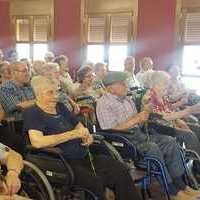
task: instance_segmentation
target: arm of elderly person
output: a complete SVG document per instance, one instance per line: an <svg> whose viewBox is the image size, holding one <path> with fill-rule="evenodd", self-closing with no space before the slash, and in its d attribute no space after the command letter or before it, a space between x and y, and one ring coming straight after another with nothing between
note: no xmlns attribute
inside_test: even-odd
<svg viewBox="0 0 200 200"><path fill-rule="evenodd" d="M148 120L149 114L148 112L144 111L142 112L141 112L131 117L127 120L126 121L121 123L111 129L118 130L126 130L135 126Z"/></svg>
<svg viewBox="0 0 200 200"><path fill-rule="evenodd" d="M192 114L196 114L200 113L200 103L196 104L192 106L190 106L183 110L178 112L168 113L167 113L163 115L164 119L168 120L168 121L172 120L179 119L186 117L187 117Z"/></svg>
<svg viewBox="0 0 200 200"><path fill-rule="evenodd" d="M87 138L90 138L90 134L87 128L86 128L80 123L78 123L74 129L70 131L62 132L64 133L55 134L44 136L43 132L38 130L29 130L28 132L31 143L32 146L36 148L37 148L53 147L57 145L71 140L81 138L84 144L88 143Z"/></svg>
<svg viewBox="0 0 200 200"><path fill-rule="evenodd" d="M98 102L97 103L96 112L99 123L101 128L105 130L108 129L122 130L126 130L135 126L147 120L149 115L148 112L144 111L140 113L136 114L132 116L126 120L120 123L116 122L116 115L109 106L106 106L105 104Z"/></svg>
<svg viewBox="0 0 200 200"><path fill-rule="evenodd" d="M23 110L32 106L35 104L35 100L28 100L21 102L16 105L19 110Z"/></svg>
<svg viewBox="0 0 200 200"><path fill-rule="evenodd" d="M1 193L8 195L12 195L17 193L19 190L21 186L21 181L20 183L19 175L23 167L23 163L22 156L16 152L10 149L2 144L0 144L1 163L1 164L6 165L7 169L7 173L5 177L5 184L4 182L2 186L1 184Z"/></svg>
<svg viewBox="0 0 200 200"><path fill-rule="evenodd" d="M162 113L164 119L168 121L170 121L183 118L188 117L191 113L192 115L193 111L192 107L189 107L185 109L180 111L168 113Z"/></svg>
<svg viewBox="0 0 200 200"><path fill-rule="evenodd" d="M184 98L180 98L182 99L176 102L171 104L173 110L174 109L175 110L176 109L186 104L187 104L188 100L188 97L182 97Z"/></svg>

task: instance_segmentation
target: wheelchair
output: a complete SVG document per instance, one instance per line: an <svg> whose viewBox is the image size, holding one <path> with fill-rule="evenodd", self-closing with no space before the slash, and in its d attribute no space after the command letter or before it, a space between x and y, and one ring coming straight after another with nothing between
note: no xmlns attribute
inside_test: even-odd
<svg viewBox="0 0 200 200"><path fill-rule="evenodd" d="M96 116L95 109L95 102L93 98L89 96L84 96L86 97L81 97L77 98L78 102L83 100L88 99L88 102L93 103L93 108L94 112L90 109L86 109L85 106L81 109L83 114L83 120L82 121L84 125L90 129L90 131L103 136L106 141L109 142L120 155L123 161L134 164L137 169L142 169L145 173L143 177L134 181L141 187L141 191L143 199L146 199L146 195L148 198L152 198L150 191L150 187L153 177L157 179L164 190L167 198L169 200L170 198L169 194L169 190L166 176L164 168L164 163L160 162L157 158L146 156L140 154L135 146L131 143L129 141L124 135L121 131L118 133L114 130L103 130L99 129L99 124L98 126L97 117L95 122L90 120L92 118L93 120ZM186 183L196 189L199 188L197 183L189 167L189 162L191 166L191 160L198 159L198 155L196 153L186 149L180 148L181 153L182 157L182 161L185 171L185 179ZM139 106L141 100L141 96L144 92L144 90L134 91L134 101L135 99L138 106ZM129 93L132 97L133 93ZM94 117L91 117L92 113ZM89 116L91 118L86 118ZM96 127L97 124L97 129Z"/></svg>
<svg viewBox="0 0 200 200"><path fill-rule="evenodd" d="M24 168L22 171L20 178L22 185L19 195L32 199L37 200L95 200L98 198L92 192L85 188L78 187L73 185L74 181L74 177L73 170L67 162L63 157L60 149L53 148L47 149L37 149L33 148L29 145L24 146L26 142L27 145L27 137L25 142L20 142L21 136L19 140L21 145L25 147L18 149L19 145L14 145L15 138L19 136L16 132L15 125L11 120L6 126L1 126L0 129L3 136L7 134L8 138L4 141L4 137L0 138L2 143L6 143L6 145L12 148L18 152L23 154L24 160ZM4 170L5 175L6 170ZM20 151L23 149L23 152Z"/></svg>
<svg viewBox="0 0 200 200"><path fill-rule="evenodd" d="M26 152L24 154L25 162L25 167L22 173L20 178L22 182L22 188L19 194L23 196L38 200L98 200L94 193L87 189L74 185L74 175L73 171L71 167L62 155L62 151L58 148L36 149L27 144L26 148ZM109 155L123 162L121 156L113 148L109 143L104 140L103 136L95 135L94 138L94 144L89 148L92 153ZM15 127L13 123L9 122L9 130L11 130ZM15 135L15 129L11 134Z"/></svg>

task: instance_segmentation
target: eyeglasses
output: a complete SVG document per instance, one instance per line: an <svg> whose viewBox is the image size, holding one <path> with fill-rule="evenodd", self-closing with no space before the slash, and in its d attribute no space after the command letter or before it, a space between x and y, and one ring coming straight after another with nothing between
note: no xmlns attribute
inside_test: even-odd
<svg viewBox="0 0 200 200"><path fill-rule="evenodd" d="M95 77L95 74L93 73L89 73L91 74L88 74L84 77L87 78L91 78Z"/></svg>
<svg viewBox="0 0 200 200"><path fill-rule="evenodd" d="M22 70L14 70L17 72L24 73L28 73L28 70L26 69Z"/></svg>

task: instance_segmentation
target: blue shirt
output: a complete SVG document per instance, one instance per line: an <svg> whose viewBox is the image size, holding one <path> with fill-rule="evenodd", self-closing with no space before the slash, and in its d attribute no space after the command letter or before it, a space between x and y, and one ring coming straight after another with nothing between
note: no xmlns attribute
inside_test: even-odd
<svg viewBox="0 0 200 200"><path fill-rule="evenodd" d="M73 130L75 127L79 122L62 103L58 103L56 108L57 110L57 114L55 115L46 113L37 106L34 106L28 109L24 112L24 133L26 133L27 134L29 130L37 130L43 132L44 136L59 134L68 131ZM87 147L82 146L81 143L81 139L73 139L61 144L57 145L63 152L64 157L70 159L81 159L85 157L87 153L86 148Z"/></svg>
<svg viewBox="0 0 200 200"><path fill-rule="evenodd" d="M2 107L5 112L7 120L9 118L13 118L13 120L17 121L22 120L22 112L17 108L17 104L28 100L32 100L35 98L33 90L30 85L26 85L22 86L17 85L14 80L8 80L10 81L6 81L0 88L0 103Z"/></svg>

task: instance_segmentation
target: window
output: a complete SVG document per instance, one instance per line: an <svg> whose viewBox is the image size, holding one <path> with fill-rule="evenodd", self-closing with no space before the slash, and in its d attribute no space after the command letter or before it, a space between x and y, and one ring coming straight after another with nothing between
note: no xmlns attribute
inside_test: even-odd
<svg viewBox="0 0 200 200"><path fill-rule="evenodd" d="M128 54L128 49L127 45L110 45L109 50L109 70L114 71L123 71L124 69L124 61Z"/></svg>
<svg viewBox="0 0 200 200"><path fill-rule="evenodd" d="M183 80L184 82L189 88L197 90L199 93L200 75L200 53L199 55L200 49L200 10L199 12L195 11L185 11L183 19L184 19L183 31L183 35L182 39L183 43L182 64L182 70Z"/></svg>
<svg viewBox="0 0 200 200"><path fill-rule="evenodd" d="M87 48L87 60L90 61L95 62L93 63L102 62L104 61L104 45L88 45Z"/></svg>
<svg viewBox="0 0 200 200"><path fill-rule="evenodd" d="M132 13L119 13L121 14L116 14L94 15L88 16L87 37L87 45L86 43L87 49L87 60L94 62L94 63L99 62L105 62L109 64L109 70L114 71L122 71L124 67L123 66L124 60L130 52L129 44L130 44L132 36L131 25Z"/></svg>
<svg viewBox="0 0 200 200"><path fill-rule="evenodd" d="M45 54L48 50L49 33L50 27L50 23L49 16L27 16L23 17L16 17L15 23L16 29L15 27L16 33L16 49L18 53L19 59L24 58L32 59L34 60L39 59L43 59Z"/></svg>

